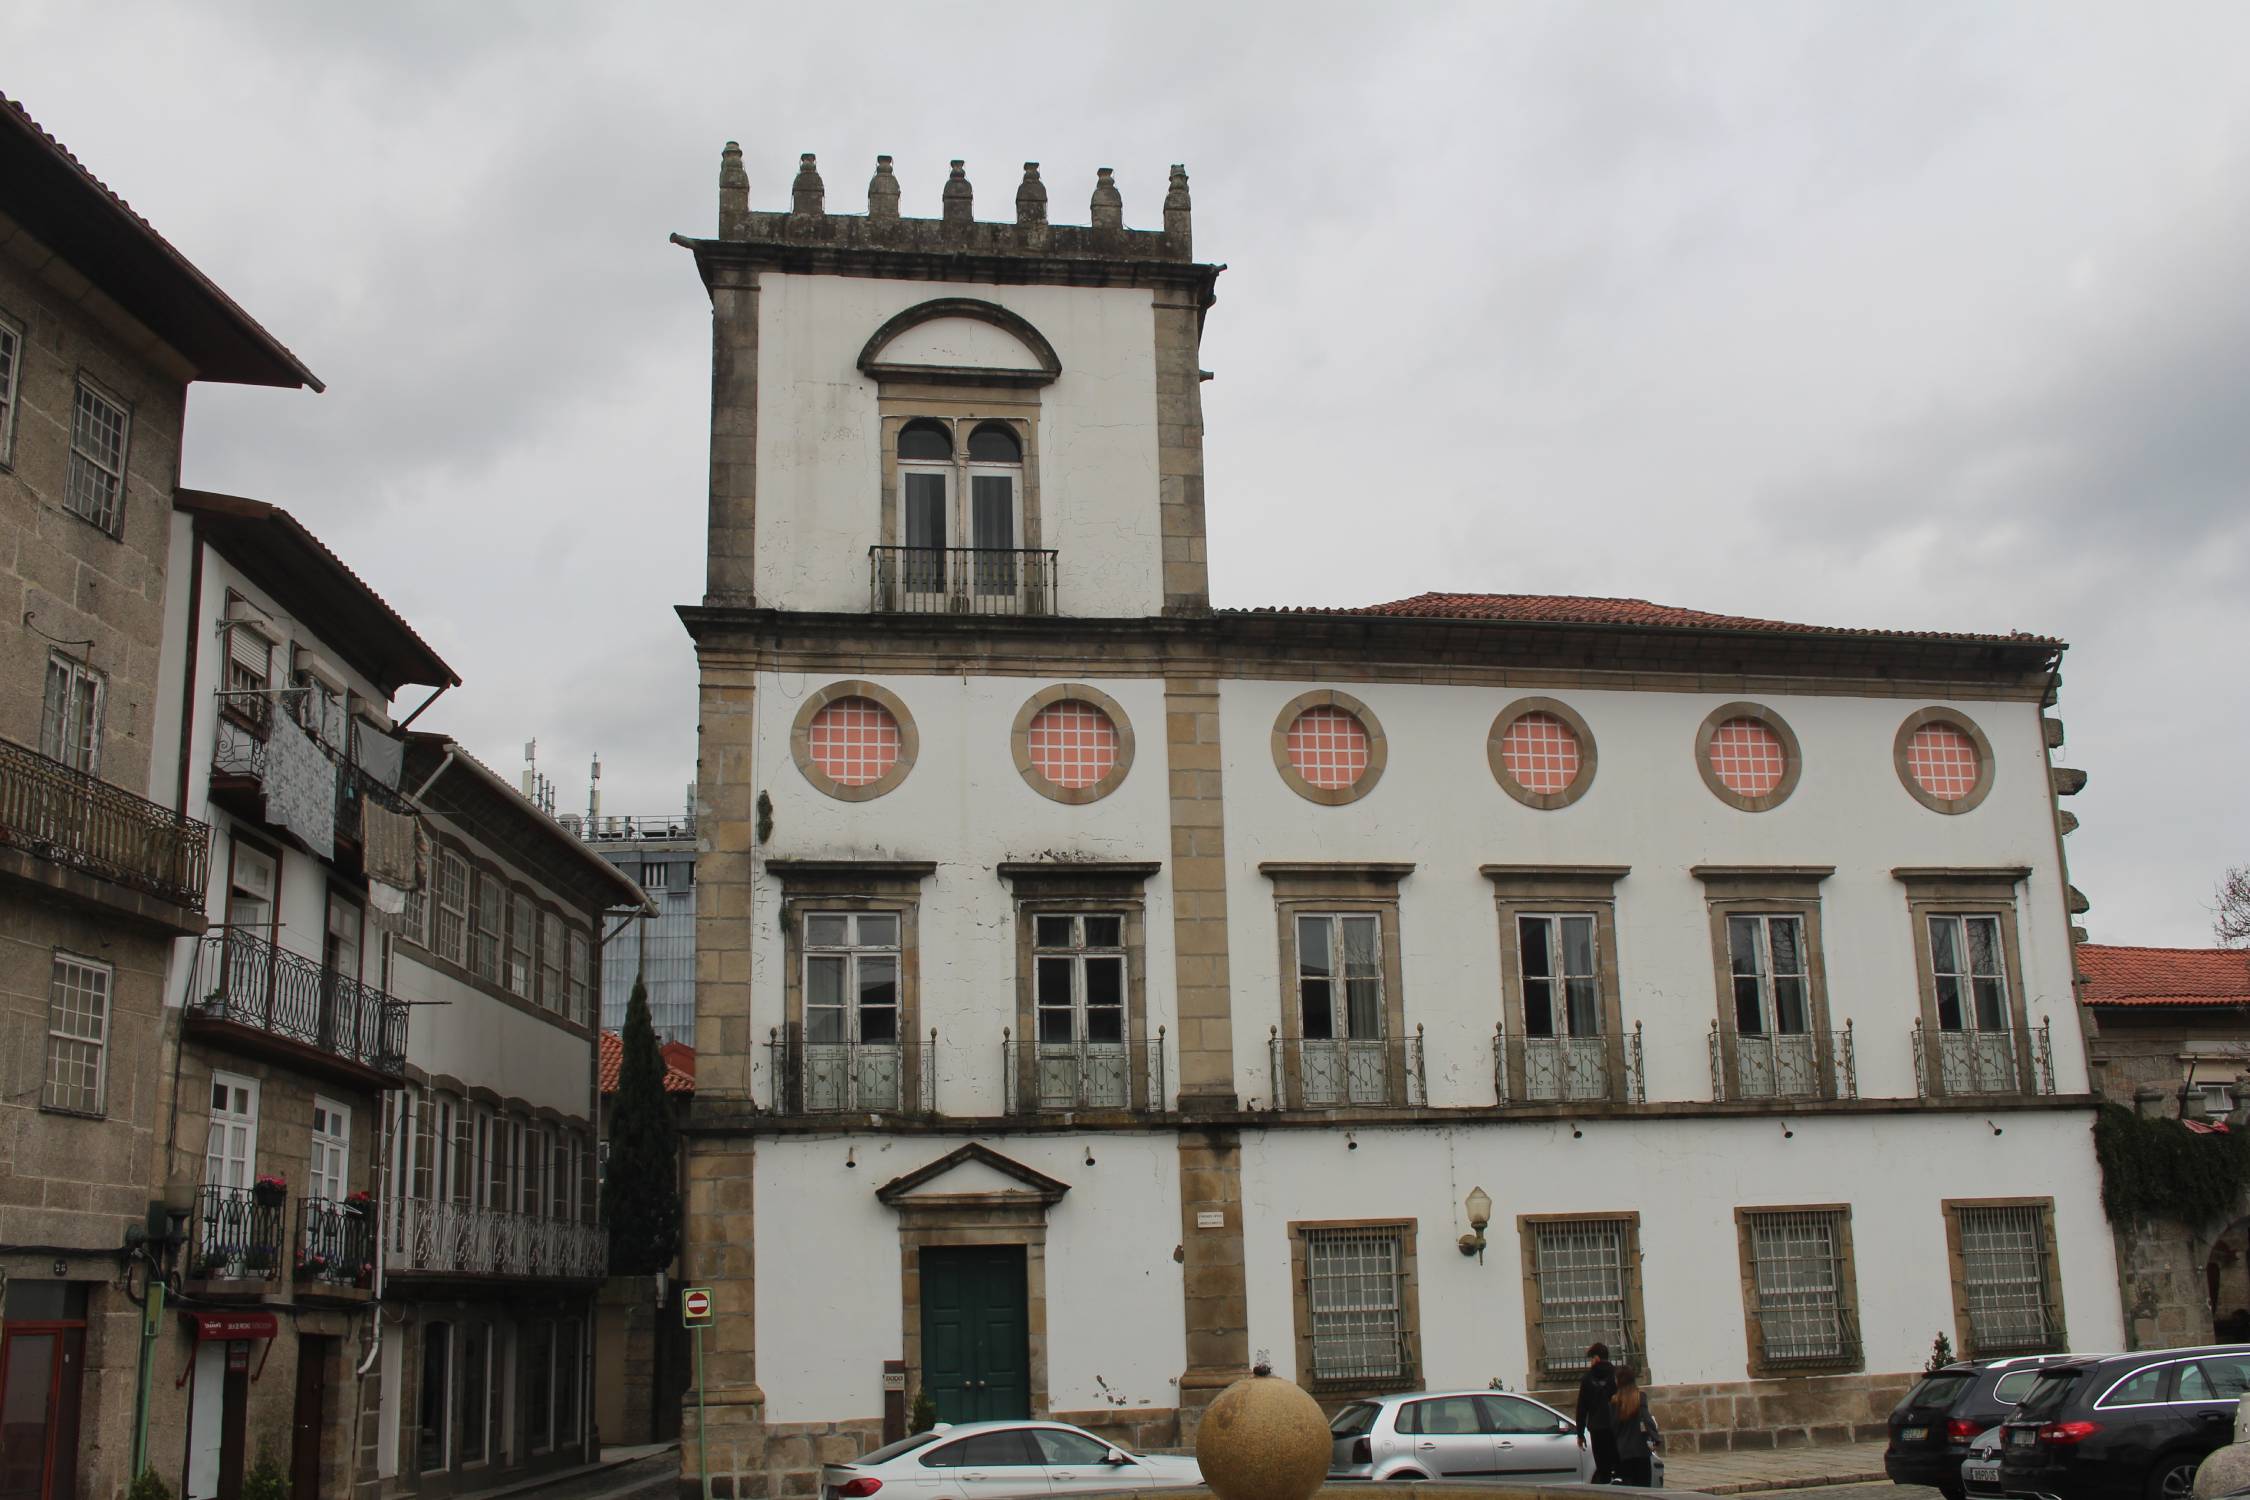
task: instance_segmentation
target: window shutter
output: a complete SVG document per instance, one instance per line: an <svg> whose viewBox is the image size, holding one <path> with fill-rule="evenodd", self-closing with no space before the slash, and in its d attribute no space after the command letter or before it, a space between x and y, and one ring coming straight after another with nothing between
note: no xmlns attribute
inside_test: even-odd
<svg viewBox="0 0 2250 1500"><path fill-rule="evenodd" d="M235 622L228 626L228 648L230 660L263 681L270 681L271 643L254 627L245 622Z"/></svg>

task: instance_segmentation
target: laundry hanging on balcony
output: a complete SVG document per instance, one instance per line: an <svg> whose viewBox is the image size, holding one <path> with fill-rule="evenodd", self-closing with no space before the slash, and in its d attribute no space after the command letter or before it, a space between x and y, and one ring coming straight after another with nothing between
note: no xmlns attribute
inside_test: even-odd
<svg viewBox="0 0 2250 1500"><path fill-rule="evenodd" d="M362 721L355 724L353 730L353 758L363 774L389 790L398 790L402 775L403 743Z"/></svg>
<svg viewBox="0 0 2250 1500"><path fill-rule="evenodd" d="M420 833L414 816L395 813L370 796L364 802L363 866L369 881L369 901L381 912L394 916L404 910L408 894L419 888L417 841Z"/></svg>
<svg viewBox="0 0 2250 1500"><path fill-rule="evenodd" d="M308 850L323 859L333 859L338 781L336 766L288 712L272 714L264 788L268 820L299 838Z"/></svg>

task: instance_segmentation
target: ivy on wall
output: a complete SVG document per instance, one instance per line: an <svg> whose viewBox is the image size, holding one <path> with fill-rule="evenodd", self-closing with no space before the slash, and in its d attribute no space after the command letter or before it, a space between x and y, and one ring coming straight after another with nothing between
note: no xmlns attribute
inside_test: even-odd
<svg viewBox="0 0 2250 1500"><path fill-rule="evenodd" d="M2234 1217L2250 1185L2250 1132L2196 1133L2174 1118L2145 1118L2128 1108L2112 1103L2101 1105L2094 1128L2096 1152L2102 1170L2104 1209L2112 1224L2123 1229L2150 1219L2167 1219L2199 1230Z"/></svg>

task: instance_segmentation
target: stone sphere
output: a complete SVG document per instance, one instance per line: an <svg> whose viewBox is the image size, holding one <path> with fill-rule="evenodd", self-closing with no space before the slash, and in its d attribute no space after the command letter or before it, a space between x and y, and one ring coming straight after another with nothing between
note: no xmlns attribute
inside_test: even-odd
<svg viewBox="0 0 2250 1500"><path fill-rule="evenodd" d="M1326 1481L1332 1448L1327 1422L1317 1402L1295 1383L1270 1375L1253 1375L1228 1386L1205 1412L1196 1435L1195 1455L1205 1482L1220 1500L1308 1500Z"/></svg>
<svg viewBox="0 0 2250 1500"><path fill-rule="evenodd" d="M2196 1500L2209 1500L2250 1486L2250 1444L2236 1443L2217 1449L2204 1459L2195 1476L2192 1493Z"/></svg>

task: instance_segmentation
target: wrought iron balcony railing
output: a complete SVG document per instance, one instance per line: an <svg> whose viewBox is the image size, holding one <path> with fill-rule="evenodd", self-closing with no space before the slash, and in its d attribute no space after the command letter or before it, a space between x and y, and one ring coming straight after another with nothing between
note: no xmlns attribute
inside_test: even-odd
<svg viewBox="0 0 2250 1500"><path fill-rule="evenodd" d="M308 1046L394 1079L404 1075L408 1009L404 1002L307 957L280 948L242 929L231 929L202 939L187 1008L188 1016L237 1024Z"/></svg>
<svg viewBox="0 0 2250 1500"><path fill-rule="evenodd" d="M464 1203L407 1199L400 1204L397 1260L388 1264L387 1274L410 1274L597 1279L605 1274L609 1234L604 1226L478 1207Z"/></svg>
<svg viewBox="0 0 2250 1500"><path fill-rule="evenodd" d="M769 1031L769 1052L772 1069L774 1113L791 1115L829 1113L895 1113L936 1114L938 1035L933 1027L926 1040L847 1043L808 1042L775 1029Z"/></svg>
<svg viewBox="0 0 2250 1500"><path fill-rule="evenodd" d="M1712 1022L1708 1044L1714 1100L1852 1099L1857 1097L1855 1037L1850 1019L1842 1030L1750 1035L1723 1032L1718 1022Z"/></svg>
<svg viewBox="0 0 2250 1500"><path fill-rule="evenodd" d="M931 548L870 546L870 609L875 612L935 613L993 615L1051 615L1057 612L1056 553L1054 549Z"/></svg>
<svg viewBox="0 0 2250 1500"><path fill-rule="evenodd" d="M1922 1096L2054 1094L2055 1086L2049 1021L2043 1020L2031 1032L1927 1030L1917 1019L1912 1035L1917 1087Z"/></svg>
<svg viewBox="0 0 2250 1500"><path fill-rule="evenodd" d="M298 1204L299 1231L294 1274L297 1282L339 1287L371 1288L376 1246L374 1205L363 1200L356 1202L314 1197L301 1199Z"/></svg>
<svg viewBox="0 0 2250 1500"><path fill-rule="evenodd" d="M592 816L570 813L561 814L558 820L566 830L588 841L642 841L693 838L696 831L696 823L692 814L677 812L664 815L625 815L603 814Z"/></svg>
<svg viewBox="0 0 2250 1500"><path fill-rule="evenodd" d="M1503 1023L1495 1026L1493 1060L1495 1095L1499 1104L1605 1100L1636 1105L1646 1101L1642 1029L1637 1021L1632 1031L1623 1037L1614 1066L1607 1037L1510 1036Z"/></svg>
<svg viewBox="0 0 2250 1500"><path fill-rule="evenodd" d="M1001 1045L1006 1113L1021 1114L1101 1110L1161 1111L1167 1106L1165 1028L1160 1026L1153 1040L1139 1041L1057 1043L1013 1040L1005 1028Z"/></svg>
<svg viewBox="0 0 2250 1500"><path fill-rule="evenodd" d="M284 1256L286 1233L286 1193L278 1188L243 1188L206 1185L198 1191L188 1240L187 1277L194 1280L277 1280Z"/></svg>
<svg viewBox="0 0 2250 1500"><path fill-rule="evenodd" d="M26 851L42 859L146 894L198 914L204 910L210 832L208 826L10 741L0 740L0 842Z"/></svg>
<svg viewBox="0 0 2250 1500"><path fill-rule="evenodd" d="M1270 1060L1278 1104L1285 1108L1320 1109L1357 1108L1419 1108L1427 1104L1423 1033L1419 1025L1413 1037L1369 1040L1282 1038L1277 1028L1269 1028Z"/></svg>

